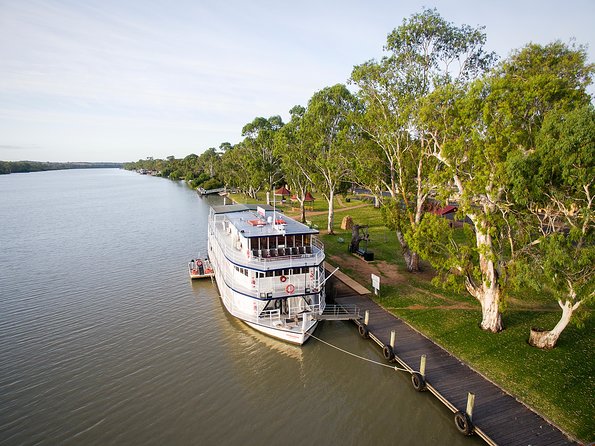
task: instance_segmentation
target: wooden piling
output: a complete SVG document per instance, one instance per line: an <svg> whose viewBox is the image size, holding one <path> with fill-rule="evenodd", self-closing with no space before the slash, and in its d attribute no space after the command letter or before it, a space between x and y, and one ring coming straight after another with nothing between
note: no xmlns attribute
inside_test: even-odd
<svg viewBox="0 0 595 446"><path fill-rule="evenodd" d="M466 413L471 421L472 421L472 417L475 400L475 394L470 392L468 392L467 398Z"/></svg>
<svg viewBox="0 0 595 446"><path fill-rule="evenodd" d="M391 330L390 341L390 345L394 352L396 337L396 332L395 330Z"/></svg>
<svg viewBox="0 0 595 446"><path fill-rule="evenodd" d="M426 360L426 356L425 354L421 356L419 371L420 374L425 378Z"/></svg>

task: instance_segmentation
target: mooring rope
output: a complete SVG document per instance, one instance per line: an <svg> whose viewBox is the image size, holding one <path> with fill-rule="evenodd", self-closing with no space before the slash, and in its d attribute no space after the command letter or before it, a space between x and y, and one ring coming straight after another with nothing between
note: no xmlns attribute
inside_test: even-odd
<svg viewBox="0 0 595 446"><path fill-rule="evenodd" d="M388 365L383 363L366 358L348 351L341 348L319 338L312 334L310 334L310 338L311 337L319 341L328 346L336 349L342 352L362 360L378 365L392 369L396 371L404 371L410 373L410 371L406 369L395 366Z"/></svg>

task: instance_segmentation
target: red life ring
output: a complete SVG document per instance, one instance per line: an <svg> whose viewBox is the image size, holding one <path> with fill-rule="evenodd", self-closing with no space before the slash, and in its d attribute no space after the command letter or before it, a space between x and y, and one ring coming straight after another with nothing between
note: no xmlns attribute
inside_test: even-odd
<svg viewBox="0 0 595 446"><path fill-rule="evenodd" d="M197 260L196 264L197 262L197 265L201 266L199 265L202 265L202 261L201 260Z"/></svg>
<svg viewBox="0 0 595 446"><path fill-rule="evenodd" d="M287 279L286 276L282 275L280 278L281 283L282 282L286 282Z"/></svg>
<svg viewBox="0 0 595 446"><path fill-rule="evenodd" d="M288 284L285 289L288 294L292 294L295 290L295 289L294 285L290 284Z"/></svg>

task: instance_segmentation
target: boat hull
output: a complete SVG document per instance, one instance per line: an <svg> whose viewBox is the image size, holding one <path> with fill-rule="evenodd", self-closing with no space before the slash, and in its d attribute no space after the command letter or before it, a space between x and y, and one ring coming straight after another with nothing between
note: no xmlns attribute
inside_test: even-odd
<svg viewBox="0 0 595 446"><path fill-rule="evenodd" d="M214 277L215 275L214 273L202 275L197 274L197 275L190 273L189 275L192 280L198 279L202 279Z"/></svg>
<svg viewBox="0 0 595 446"><path fill-rule="evenodd" d="M289 343L298 345L302 345L308 340L310 336L315 330L317 326L317 322L314 322L312 326L307 330L303 332L299 333L286 330L272 328L270 327L261 325L246 321L243 321L249 326L258 331L269 336Z"/></svg>

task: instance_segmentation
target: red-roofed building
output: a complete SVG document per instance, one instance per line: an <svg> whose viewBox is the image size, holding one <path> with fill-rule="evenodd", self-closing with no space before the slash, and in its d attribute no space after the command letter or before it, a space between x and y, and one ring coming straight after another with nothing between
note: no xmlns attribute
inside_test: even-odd
<svg viewBox="0 0 595 446"><path fill-rule="evenodd" d="M457 212L458 211L458 207L451 205L447 205L447 206L434 209L430 211L436 215L440 216L444 216L448 214L453 214Z"/></svg>
<svg viewBox="0 0 595 446"><path fill-rule="evenodd" d="M279 196L285 197L286 196L291 196L291 192L284 186L280 187L282 188L277 189L274 193L274 195Z"/></svg>

